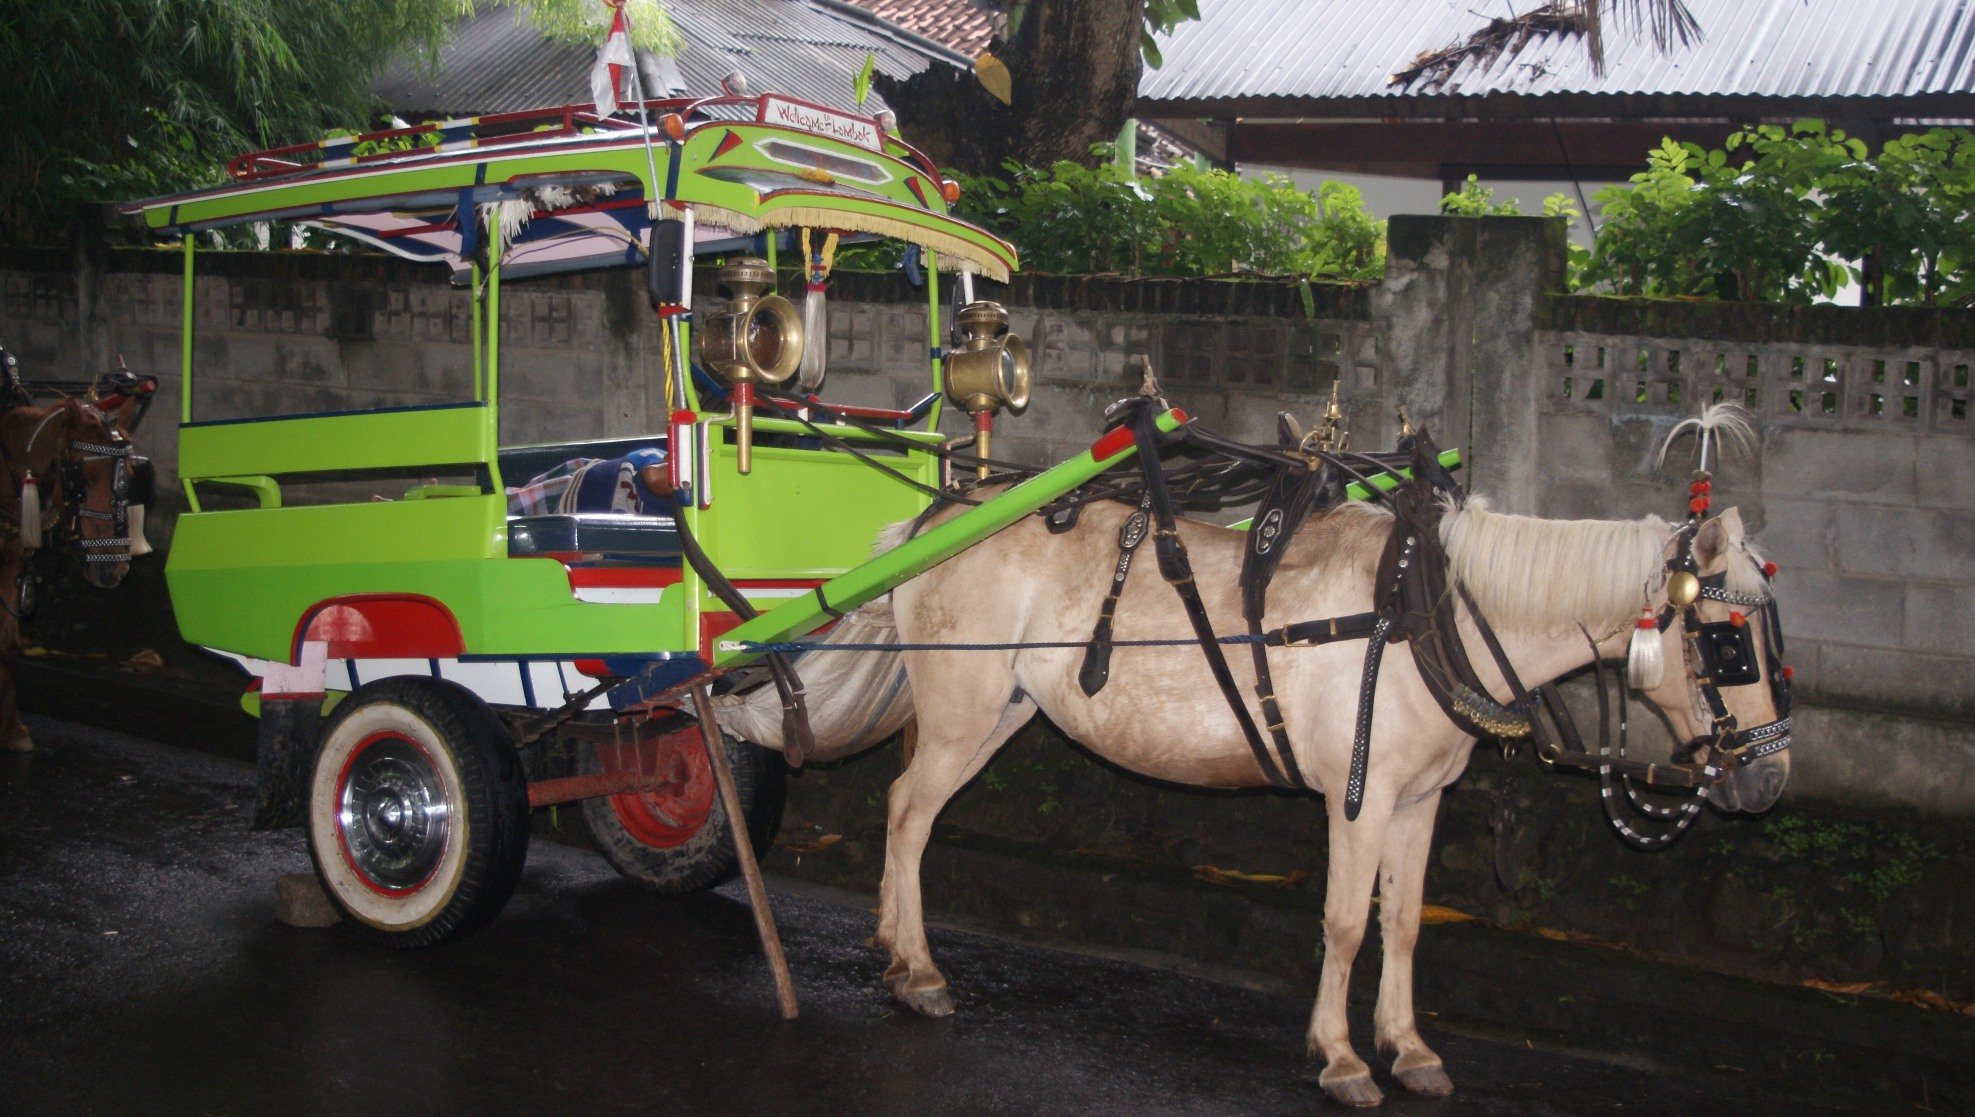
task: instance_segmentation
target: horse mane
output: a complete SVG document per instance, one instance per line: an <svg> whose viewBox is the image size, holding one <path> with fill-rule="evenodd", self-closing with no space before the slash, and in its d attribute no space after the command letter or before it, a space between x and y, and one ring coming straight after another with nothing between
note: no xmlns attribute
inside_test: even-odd
<svg viewBox="0 0 1975 1117"><path fill-rule="evenodd" d="M1594 520L1555 520L1494 512L1478 496L1443 516L1440 533L1453 576L1468 588L1483 615L1496 626L1560 633L1581 624L1595 632L1613 630L1635 617L1662 573L1664 550L1674 526L1653 515L1634 521Z"/></svg>

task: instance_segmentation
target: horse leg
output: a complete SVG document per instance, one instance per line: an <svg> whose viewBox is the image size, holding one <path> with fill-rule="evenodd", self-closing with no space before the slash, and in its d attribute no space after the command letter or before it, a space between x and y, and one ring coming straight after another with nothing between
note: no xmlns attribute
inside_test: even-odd
<svg viewBox="0 0 1975 1117"><path fill-rule="evenodd" d="M975 776L1011 736L1035 714L1035 704L1025 697L1003 705L985 716L967 715L933 726L921 720L918 745L910 765L892 785L888 800L888 829L877 941L891 952L892 961L882 980L894 998L918 1013L934 1017L950 1015L954 1008L946 981L932 961L924 929L920 875L921 860L936 816L953 794Z"/></svg>
<svg viewBox="0 0 1975 1117"><path fill-rule="evenodd" d="M1374 1016L1375 1041L1379 1050L1395 1054L1392 1070L1399 1083L1412 1092L1430 1096L1445 1096L1453 1090L1439 1057L1427 1047L1419 1035L1414 1014L1413 957L1419 931L1424 879L1441 792L1437 790L1396 807L1387 831L1380 871L1380 916L1384 956L1377 1005Z"/></svg>
<svg viewBox="0 0 1975 1117"><path fill-rule="evenodd" d="M1324 956L1318 994L1308 1034L1309 1053L1326 1059L1319 1081L1326 1093L1340 1103L1360 1107L1378 1106L1384 1095L1371 1079L1369 1068L1353 1049L1345 1010L1351 969L1367 925L1371 894L1392 805L1367 799L1356 821L1344 819L1342 797L1327 798L1329 852L1324 915Z"/></svg>

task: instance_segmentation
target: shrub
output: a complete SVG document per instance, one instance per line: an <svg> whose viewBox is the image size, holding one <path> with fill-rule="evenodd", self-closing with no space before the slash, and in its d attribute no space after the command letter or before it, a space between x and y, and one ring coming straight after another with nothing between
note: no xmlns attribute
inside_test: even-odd
<svg viewBox="0 0 1975 1117"><path fill-rule="evenodd" d="M1384 226L1365 212L1361 195L1349 185L1327 181L1313 194L1274 174L1251 180L1228 172L1179 165L1159 177L1132 178L1107 160L1094 168L1063 161L1044 169L1007 164L1005 176L963 177L959 214L1012 240L1022 252L1025 270L1055 273L1196 276L1247 273L1359 279L1376 277L1383 268Z"/></svg>

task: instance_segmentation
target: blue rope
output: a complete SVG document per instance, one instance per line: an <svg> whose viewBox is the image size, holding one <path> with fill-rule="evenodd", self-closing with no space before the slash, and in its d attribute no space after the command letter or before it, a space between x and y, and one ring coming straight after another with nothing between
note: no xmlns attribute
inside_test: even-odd
<svg viewBox="0 0 1975 1117"><path fill-rule="evenodd" d="M989 651L1064 648L1073 649L1088 647L1089 640L1071 641L1000 642L980 643L925 643L903 642L863 643L820 643L735 641L728 643L749 654L801 654L819 651ZM1167 639L1115 640L1113 647L1198 647L1198 641L1190 637ZM1267 635L1243 634L1217 636L1216 643L1228 645L1266 643Z"/></svg>

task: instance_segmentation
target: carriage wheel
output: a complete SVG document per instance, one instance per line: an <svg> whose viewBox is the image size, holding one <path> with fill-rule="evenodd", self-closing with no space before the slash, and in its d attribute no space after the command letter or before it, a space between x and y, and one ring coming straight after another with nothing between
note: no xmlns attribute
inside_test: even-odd
<svg viewBox="0 0 1975 1117"><path fill-rule="evenodd" d="M582 801L582 815L597 847L621 874L658 891L674 893L706 889L733 877L738 864L697 721L680 718L649 729L636 742L602 743L583 748L578 770L584 774L631 772L664 776L667 784L655 790L593 798ZM777 753L723 736L755 851L764 853L780 823L786 787L785 766Z"/></svg>
<svg viewBox="0 0 1975 1117"><path fill-rule="evenodd" d="M361 934L400 948L432 945L463 937L491 920L504 907L519 879L528 846L526 784L514 745L494 715L469 693L451 683L402 677L368 684L341 701L324 731L308 793L308 834L311 853L326 892Z"/></svg>

